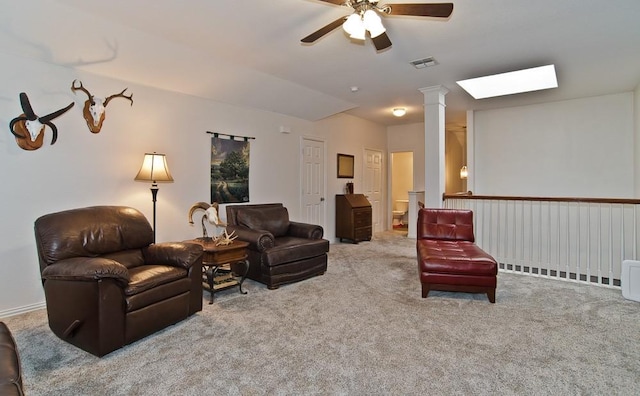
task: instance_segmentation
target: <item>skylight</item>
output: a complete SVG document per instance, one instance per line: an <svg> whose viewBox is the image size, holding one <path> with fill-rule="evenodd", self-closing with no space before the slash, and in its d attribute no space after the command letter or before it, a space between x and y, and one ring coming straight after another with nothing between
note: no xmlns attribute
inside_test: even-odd
<svg viewBox="0 0 640 396"><path fill-rule="evenodd" d="M460 86L476 99L480 99L513 94L540 90L558 87L554 64L544 66L499 74L465 80L457 81Z"/></svg>

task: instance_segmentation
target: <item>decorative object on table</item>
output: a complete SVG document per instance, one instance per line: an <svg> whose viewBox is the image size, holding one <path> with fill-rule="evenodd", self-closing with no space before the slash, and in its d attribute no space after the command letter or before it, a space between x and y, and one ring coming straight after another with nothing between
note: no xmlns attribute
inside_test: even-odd
<svg viewBox="0 0 640 396"><path fill-rule="evenodd" d="M201 209L205 212L201 220L202 228L203 235L201 239L206 240L212 240L213 238L209 237L205 224L205 218L209 222L217 227L224 227L227 225L220 221L218 214L218 208L219 206L217 202L211 204L204 202L197 202L191 206L188 215L188 220L190 224L194 224L193 219L193 214L196 210Z"/></svg>
<svg viewBox="0 0 640 396"><path fill-rule="evenodd" d="M157 182L173 182L174 180L169 171L165 154L159 154L155 153L145 153L142 165L134 180L139 181L151 181L152 185L150 189L152 193L153 209L153 242L156 243L156 205L158 189Z"/></svg>
<svg viewBox="0 0 640 396"><path fill-rule="evenodd" d="M240 136L228 135L216 132L207 132L213 135L211 142L211 202L228 203L249 202L249 170L250 148L249 140L255 138ZM223 135L228 138L222 138Z"/></svg>
<svg viewBox="0 0 640 396"><path fill-rule="evenodd" d="M132 107L133 103L132 94L128 96L123 93L128 89L126 88L117 94L111 95L103 99L92 95L83 85L81 81L79 83L79 87L75 86L76 79L72 83L71 89L74 93L79 90L84 92L89 98L84 102L83 115L89 128L92 133L99 133L105 118L105 108L112 99L120 97L124 98L130 101Z"/></svg>
<svg viewBox="0 0 640 396"><path fill-rule="evenodd" d="M354 178L354 155L342 154L338 153L337 156L337 178Z"/></svg>
<svg viewBox="0 0 640 396"><path fill-rule="evenodd" d="M346 194L353 194L354 192L354 184L353 182L349 182L347 183L346 184Z"/></svg>
<svg viewBox="0 0 640 396"><path fill-rule="evenodd" d="M45 126L49 126L52 132L52 136L51 145L55 144L57 137L57 128L51 121L63 114L73 107L74 102L61 109L42 117L38 117L33 110L25 92L19 94L23 114L15 118L10 121L10 131L14 136L19 147L28 151L39 149L43 144Z"/></svg>

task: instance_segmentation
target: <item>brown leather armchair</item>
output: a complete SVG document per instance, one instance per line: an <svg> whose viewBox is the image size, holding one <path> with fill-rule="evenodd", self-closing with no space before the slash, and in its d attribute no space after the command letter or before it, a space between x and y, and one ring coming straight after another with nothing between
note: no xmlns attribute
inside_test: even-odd
<svg viewBox="0 0 640 396"><path fill-rule="evenodd" d="M250 265L247 276L251 279L266 284L269 289L276 289L282 284L299 281L314 276L324 274L327 268L327 253L329 249L329 242L323 238L323 230L322 226L290 221L287 209L280 203L272 204L242 205L226 205L228 232L234 231L238 238L249 243L248 254Z"/></svg>
<svg viewBox="0 0 640 396"><path fill-rule="evenodd" d="M22 372L18 350L15 340L5 323L0 322L0 395L6 396L10 396L14 395L19 396L24 395L22 376Z"/></svg>
<svg viewBox="0 0 640 396"><path fill-rule="evenodd" d="M202 309L202 247L196 244L180 243L164 243L152 244L153 231L145 217L136 209L120 206L95 206L45 215L35 220L35 235L50 328L58 337L96 356L102 356L186 318Z"/></svg>

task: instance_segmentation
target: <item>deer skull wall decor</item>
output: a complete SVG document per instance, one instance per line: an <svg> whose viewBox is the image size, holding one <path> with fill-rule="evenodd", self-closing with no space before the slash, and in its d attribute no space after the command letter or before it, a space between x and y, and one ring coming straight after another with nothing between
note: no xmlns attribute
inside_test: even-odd
<svg viewBox="0 0 640 396"><path fill-rule="evenodd" d="M51 121L66 112L74 106L73 102L64 108L42 117L38 117L33 110L26 93L22 92L19 96L23 113L10 121L10 131L14 136L19 147L25 150L35 150L40 148L43 144L45 126L49 126L52 132L52 136L51 145L55 144L57 137L57 127Z"/></svg>
<svg viewBox="0 0 640 396"><path fill-rule="evenodd" d="M79 87L75 86L76 79L72 83L71 89L74 93L78 90L83 91L89 98L84 102L83 115L91 132L94 133L99 133L105 118L105 109L111 99L121 97L129 100L133 106L132 93L128 96L123 93L128 89L126 88L119 93L109 96L104 99L96 97L89 92L83 85L81 81L79 83Z"/></svg>

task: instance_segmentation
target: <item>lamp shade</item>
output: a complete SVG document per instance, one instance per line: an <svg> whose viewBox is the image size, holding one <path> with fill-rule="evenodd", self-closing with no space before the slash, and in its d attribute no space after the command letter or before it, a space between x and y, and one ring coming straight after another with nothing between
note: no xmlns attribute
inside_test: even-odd
<svg viewBox="0 0 640 396"><path fill-rule="evenodd" d="M138 181L152 181L153 183L160 182L172 182L173 180L168 168L165 154L159 154L155 153L145 153L142 165L138 173L134 179Z"/></svg>

